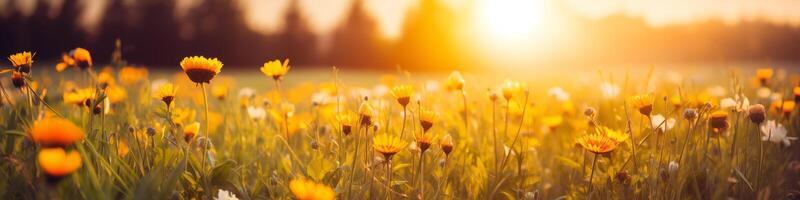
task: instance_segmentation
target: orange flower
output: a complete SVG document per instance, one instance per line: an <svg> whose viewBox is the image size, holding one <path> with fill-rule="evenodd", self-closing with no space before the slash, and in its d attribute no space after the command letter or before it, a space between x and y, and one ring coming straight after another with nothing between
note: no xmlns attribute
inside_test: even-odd
<svg viewBox="0 0 800 200"><path fill-rule="evenodd" d="M634 108L638 109L640 113L648 117L651 113L653 108L653 104L655 100L655 99L652 95L648 94L640 94L642 95L637 95L633 97L633 104Z"/></svg>
<svg viewBox="0 0 800 200"><path fill-rule="evenodd" d="M137 83L142 80L147 78L149 73L147 68L141 67L133 67L127 66L129 67L124 67L120 69L119 74L120 81L124 84L129 85L131 85Z"/></svg>
<svg viewBox="0 0 800 200"><path fill-rule="evenodd" d="M74 67L75 63L75 61L72 57L67 54L63 54L62 57L62 62L61 62L55 65L57 66L55 67L57 72L61 72L69 68Z"/></svg>
<svg viewBox="0 0 800 200"><path fill-rule="evenodd" d="M33 62L32 57L33 59L33 55L31 52L25 51L24 52L13 54L8 57L9 60L12 64L17 70L19 72L26 73L30 73L31 67Z"/></svg>
<svg viewBox="0 0 800 200"><path fill-rule="evenodd" d="M299 200L331 200L335 199L335 193L331 187L323 184L315 183L311 181L300 178L290 181L289 186L290 190L295 196Z"/></svg>
<svg viewBox="0 0 800 200"><path fill-rule="evenodd" d="M57 178L63 177L68 175L78 170L81 166L82 161L80 155L77 151L72 151L68 153L62 148L44 148L39 151L38 156L38 162L40 166L46 174L52 177Z"/></svg>
<svg viewBox="0 0 800 200"><path fill-rule="evenodd" d="M57 118L47 118L36 121L30 131L30 134L34 142L47 146L66 146L74 144L75 142L84 138L84 134L81 128L80 128L70 121L65 119Z"/></svg>
<svg viewBox="0 0 800 200"><path fill-rule="evenodd" d="M283 76L287 73L290 68L288 59L286 59L283 63L279 60L275 60L269 61L263 64L263 65L260 69L263 74L274 79L275 80L281 80Z"/></svg>
<svg viewBox="0 0 800 200"><path fill-rule="evenodd" d="M428 133L423 133L425 132L418 134L415 135L415 141L422 152L424 152L429 148L436 137L434 134Z"/></svg>
<svg viewBox="0 0 800 200"><path fill-rule="evenodd" d="M427 132L434 124L434 123L437 118L437 114L430 110L424 109L420 111L420 124L423 129L423 132Z"/></svg>
<svg viewBox="0 0 800 200"><path fill-rule="evenodd" d="M373 140L373 147L376 151L380 153L388 160L394 155L403 149L408 144L400 138L386 134L382 134L374 137Z"/></svg>
<svg viewBox="0 0 800 200"><path fill-rule="evenodd" d="M160 100L169 106L174 100L177 92L178 87L174 85L171 83L166 83L162 85L154 92L155 99L156 98Z"/></svg>
<svg viewBox="0 0 800 200"><path fill-rule="evenodd" d="M195 122L188 125L183 128L184 138L185 142L190 143L195 136L199 134L200 124L197 122Z"/></svg>
<svg viewBox="0 0 800 200"><path fill-rule="evenodd" d="M221 61L216 58L206 58L202 56L193 56L189 57L185 57L180 63L180 65L191 81L198 84L205 83L210 83L210 80L214 78L220 72L223 65Z"/></svg>
<svg viewBox="0 0 800 200"><path fill-rule="evenodd" d="M769 80L773 77L774 72L772 68L761 68L756 70L756 78L759 83L763 86L765 86L767 85Z"/></svg>
<svg viewBox="0 0 800 200"><path fill-rule="evenodd" d="M93 64L91 55L89 51L83 48L78 48L74 49L72 53L75 63L80 69L85 70L92 67Z"/></svg>
<svg viewBox="0 0 800 200"><path fill-rule="evenodd" d="M456 71L453 71L448 77L447 81L445 82L446 88L446 89L450 91L463 90L463 88L465 81L463 77L460 72Z"/></svg>
<svg viewBox="0 0 800 200"><path fill-rule="evenodd" d="M504 85L501 89L503 97L508 101L512 99L513 97L522 91L522 87L523 87L519 82L507 81L506 81Z"/></svg>
<svg viewBox="0 0 800 200"><path fill-rule="evenodd" d="M401 85L392 88L391 93L395 98L397 101L401 106L406 107L410 102L410 97L413 93L414 89L411 85Z"/></svg>
<svg viewBox="0 0 800 200"><path fill-rule="evenodd" d="M451 135L447 134L441 139L439 143L440 147L445 154L446 156L450 154L453 149L454 145L453 140Z"/></svg>
<svg viewBox="0 0 800 200"><path fill-rule="evenodd" d="M613 139L604 135L598 134L587 134L579 138L577 142L585 149L593 153L598 154L603 154L608 153L616 149L618 143Z"/></svg>

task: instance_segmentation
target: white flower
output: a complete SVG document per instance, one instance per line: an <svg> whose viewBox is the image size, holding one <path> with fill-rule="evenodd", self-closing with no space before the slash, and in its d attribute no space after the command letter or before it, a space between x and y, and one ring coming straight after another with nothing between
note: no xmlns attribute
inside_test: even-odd
<svg viewBox="0 0 800 200"><path fill-rule="evenodd" d="M733 111L740 112L745 110L749 108L750 104L748 98L744 97L745 98L740 98L738 94L733 98L725 98L720 101L720 107L723 109L728 109Z"/></svg>
<svg viewBox="0 0 800 200"><path fill-rule="evenodd" d="M725 98L720 101L720 107L723 109L731 109L737 105L736 101L732 99L734 98Z"/></svg>
<svg viewBox="0 0 800 200"><path fill-rule="evenodd" d="M259 107L249 106L247 108L247 112L251 119L258 120L262 120L266 118L266 112L263 108Z"/></svg>
<svg viewBox="0 0 800 200"><path fill-rule="evenodd" d="M254 88L250 87L244 87L239 90L238 95L241 98L251 98L255 97L257 92Z"/></svg>
<svg viewBox="0 0 800 200"><path fill-rule="evenodd" d="M658 114L651 116L651 118L652 127L654 127L657 129L660 129L661 132L664 132L673 128L676 122L677 121L673 118L666 119L666 123L665 121L665 117L659 114Z"/></svg>
<svg viewBox="0 0 800 200"><path fill-rule="evenodd" d="M679 164L675 161L670 161L668 165L668 171L669 173L673 173L677 172L677 171L679 168Z"/></svg>
<svg viewBox="0 0 800 200"><path fill-rule="evenodd" d="M225 190L220 189L219 188L217 197L213 198L216 200L238 200L238 199L234 194L230 192Z"/></svg>
<svg viewBox="0 0 800 200"><path fill-rule="evenodd" d="M620 92L620 90L619 86L607 82L603 82L600 86L600 87L602 93L605 98L613 98L618 96Z"/></svg>
<svg viewBox="0 0 800 200"><path fill-rule="evenodd" d="M548 90L548 95L553 97L562 102L566 101L570 99L570 94L568 93L560 87L553 87Z"/></svg>
<svg viewBox="0 0 800 200"><path fill-rule="evenodd" d="M791 140L796 140L798 137L787 137L787 129L781 124L775 122L775 120L768 120L767 122L761 125L760 129L762 133L762 141L769 141L775 143L781 143L786 146L789 146Z"/></svg>
<svg viewBox="0 0 800 200"><path fill-rule="evenodd" d="M765 87L759 87L761 88L757 89L756 94L758 97L763 99L768 98L770 97L772 92L769 88Z"/></svg>

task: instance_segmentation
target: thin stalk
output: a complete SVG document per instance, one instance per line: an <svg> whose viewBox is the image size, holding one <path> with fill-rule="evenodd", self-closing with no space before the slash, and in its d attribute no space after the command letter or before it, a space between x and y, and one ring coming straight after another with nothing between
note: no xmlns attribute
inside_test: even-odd
<svg viewBox="0 0 800 200"><path fill-rule="evenodd" d="M408 115L407 111L408 111L406 106L403 106L403 120L401 128L400 137L400 139L404 139L405 128L407 119L407 115Z"/></svg>
<svg viewBox="0 0 800 200"><path fill-rule="evenodd" d="M598 157L597 153L596 155L595 153L592 164L592 169L590 174L590 178L588 184L588 199L592 199L593 183L593 178L595 171L596 164Z"/></svg>
<svg viewBox="0 0 800 200"><path fill-rule="evenodd" d="M494 165L494 173L497 178L499 171L498 169L499 155L497 144L498 144L497 136L496 121L496 102L492 101L492 126L493 144L494 160L495 158Z"/></svg>
<svg viewBox="0 0 800 200"><path fill-rule="evenodd" d="M688 143L691 136L694 131L694 123L693 121L689 121L689 129L686 135L685 136L684 144L682 146L680 154L677 162L682 165L681 161Z"/></svg>
<svg viewBox="0 0 800 200"><path fill-rule="evenodd" d="M392 196L392 186L391 184L392 178L391 159L390 159L386 161L387 171L387 177L388 175L387 184L387 188L388 186L387 193L387 199L391 200Z"/></svg>
<svg viewBox="0 0 800 200"><path fill-rule="evenodd" d="M628 110L627 103L623 102L624 111L627 119L627 123L628 133L631 139L630 141L632 141L631 146L632 155L634 166L634 172L638 172L638 164L636 154L636 146L638 146L635 141L635 137L632 131L632 127L630 117Z"/></svg>
<svg viewBox="0 0 800 200"><path fill-rule="evenodd" d="M464 121L465 131L467 133L469 133L468 116L469 115L468 104L466 96L466 90L465 92L462 88L461 92L464 111L463 117Z"/></svg>
<svg viewBox="0 0 800 200"><path fill-rule="evenodd" d="M203 94L204 109L205 117L205 127L206 143L208 143L209 137L208 138L209 132L209 124L210 126L209 119L209 113L207 95L205 84L200 84ZM201 147L203 150L202 152L203 154L201 158L202 160L201 164L202 162L201 168L202 166L202 171L205 171L206 164L207 148L206 148L201 145Z"/></svg>
<svg viewBox="0 0 800 200"><path fill-rule="evenodd" d="M763 141L758 141L759 143L759 160L757 168L756 185L756 191L759 191L760 187L762 171L762 166L764 158L764 148ZM772 130L770 129L768 133L768 136L766 141L769 141L771 138L771 134Z"/></svg>
<svg viewBox="0 0 800 200"><path fill-rule="evenodd" d="M420 154L418 170L418 176L417 174L419 180L418 183L415 183L416 186L419 187L420 194L423 198L424 200L424 173L423 175L424 170L423 165L424 167L424 152L421 152Z"/></svg>
<svg viewBox="0 0 800 200"><path fill-rule="evenodd" d="M359 135L361 131L362 126L359 126L359 128L358 132L354 135L355 137L353 138L355 143L354 154L353 159L351 163L351 172L349 178L348 177L349 183L347 189L346 196L349 200L351 197L350 195L352 190L352 186L354 183L354 175L356 171L355 168L356 161L358 157L359 148L360 140Z"/></svg>

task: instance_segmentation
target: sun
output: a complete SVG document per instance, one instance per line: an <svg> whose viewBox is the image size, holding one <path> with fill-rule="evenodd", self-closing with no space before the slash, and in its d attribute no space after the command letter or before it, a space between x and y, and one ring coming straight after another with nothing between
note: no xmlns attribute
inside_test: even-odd
<svg viewBox="0 0 800 200"><path fill-rule="evenodd" d="M531 36L541 24L543 20L543 6L541 0L482 0L479 4L476 22L478 23L478 28L482 30L483 34L486 34L494 40L510 40L512 41L522 39Z"/></svg>

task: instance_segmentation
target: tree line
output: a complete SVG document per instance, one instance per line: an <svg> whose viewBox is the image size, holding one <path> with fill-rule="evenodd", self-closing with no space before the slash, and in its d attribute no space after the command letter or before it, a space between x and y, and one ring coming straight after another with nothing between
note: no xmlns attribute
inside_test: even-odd
<svg viewBox="0 0 800 200"><path fill-rule="evenodd" d="M267 59L290 58L294 66L337 66L391 69L398 65L407 68L449 68L491 64L481 62L469 43L459 39L458 27L463 25L463 20L439 0L424 0L415 8L409 10L404 22L401 36L395 40L388 40L379 32L377 22L365 9L363 0L353 1L344 19L333 32L328 48L322 51L320 37L309 30L309 25L296 0L291 0L283 17L283 24L277 33L264 33L253 30L246 23L237 0L205 0L180 19L174 14L176 3L172 0L141 0L129 6L125 0L110 0L96 31L90 32L77 25L82 9L78 1L66 0L54 13L48 6L47 0L38 0L32 15L27 16L14 8L17 1L10 0L0 15L0 52L4 55L23 50L35 51L37 60L57 60L64 51L80 46L93 50L98 61L109 60L116 39L123 41L123 52L126 59L141 64L152 66L175 65L179 58L188 55L206 55L220 58L229 66L246 66L262 63ZM652 28L641 19L617 14L596 20L571 14L571 20L575 25L573 42L559 56L542 59L556 63L611 63L676 61L683 62L708 61L800 61L800 29L796 26L757 20L744 21L731 25L714 20Z"/></svg>

